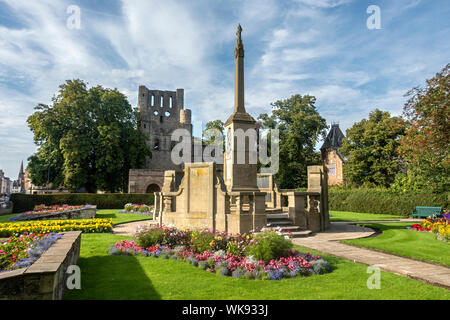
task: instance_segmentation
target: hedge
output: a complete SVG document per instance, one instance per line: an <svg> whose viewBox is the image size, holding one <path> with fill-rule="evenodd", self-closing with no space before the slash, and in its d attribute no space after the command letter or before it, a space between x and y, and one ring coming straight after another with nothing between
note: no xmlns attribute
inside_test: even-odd
<svg viewBox="0 0 450 320"><path fill-rule="evenodd" d="M450 192L442 193L432 193L431 191L411 192L402 194L394 193L390 190L380 189L345 189L333 187L329 189L329 206L330 210L369 213L409 216L416 206L441 206L444 210L449 208L449 204Z"/></svg>
<svg viewBox="0 0 450 320"><path fill-rule="evenodd" d="M37 195L17 194L11 194L11 201L14 203L13 212L18 213L31 210L33 209L35 205L43 204L48 205L60 204L77 205L89 204L96 205L98 209L117 209L124 208L126 203L135 203L154 204L154 194L100 194L78 193L67 193L65 194L41 194Z"/></svg>

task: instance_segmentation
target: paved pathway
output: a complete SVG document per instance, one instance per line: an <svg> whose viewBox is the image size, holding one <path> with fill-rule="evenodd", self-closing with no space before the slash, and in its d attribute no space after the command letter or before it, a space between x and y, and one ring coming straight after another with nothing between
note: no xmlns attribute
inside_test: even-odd
<svg viewBox="0 0 450 320"><path fill-rule="evenodd" d="M430 263L415 260L373 250L362 248L340 243L339 240L368 237L376 234L372 229L360 227L352 223L340 223L333 222L330 229L322 233L318 233L306 238L296 238L292 240L295 244L348 260L367 265L376 265L382 270L411 278L433 285L443 287L450 290L450 268Z"/></svg>
<svg viewBox="0 0 450 320"><path fill-rule="evenodd" d="M153 220L142 220L140 221L132 222L120 224L114 227L113 230L114 234L121 235L123 235L134 236L136 228L141 225L148 225L157 224L157 221Z"/></svg>

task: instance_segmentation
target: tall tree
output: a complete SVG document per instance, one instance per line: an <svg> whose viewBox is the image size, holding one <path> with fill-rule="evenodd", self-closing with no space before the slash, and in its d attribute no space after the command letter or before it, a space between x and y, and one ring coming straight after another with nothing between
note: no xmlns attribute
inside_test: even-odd
<svg viewBox="0 0 450 320"><path fill-rule="evenodd" d="M279 171L276 177L280 188L295 188L307 186L307 166L321 163L318 153L314 149L320 138L325 136L326 120L320 116L315 106L316 97L307 95L303 96L296 94L285 100L279 100L271 104L273 108L271 115L266 114L262 114L258 117L262 122L264 128L269 129L279 129Z"/></svg>
<svg viewBox="0 0 450 320"><path fill-rule="evenodd" d="M432 78L426 81L426 87L422 88L418 87L414 88L407 93L409 99L404 107L404 116L408 119L406 134L401 141L400 151L402 155L408 163L408 175L410 179L419 180L423 180L425 184L441 190L448 190L450 186L450 76L450 64L447 64L443 69Z"/></svg>
<svg viewBox="0 0 450 320"><path fill-rule="evenodd" d="M405 125L402 117L391 117L390 113L377 109L369 114L369 118L356 123L352 127L346 131L346 136L343 140L343 145L340 151L347 159L344 168L344 178L351 184L357 185L380 186L387 187L394 181L396 174L401 170L401 163L398 153L399 138L404 135Z"/></svg>
<svg viewBox="0 0 450 320"><path fill-rule="evenodd" d="M71 190L84 188L89 192L100 190L112 192L119 191L126 191L128 182L128 173L130 168L139 168L144 166L146 156L150 155L144 134L137 128L138 114L130 105L124 95L115 89L110 89L97 86L88 89L86 84L81 80L69 80L60 86L58 94L52 98L52 105L41 104L36 107L36 111L27 120L29 126L34 135L34 140L38 147L37 152L30 157L28 167L33 183L41 185L49 181L56 186L62 185Z"/></svg>
<svg viewBox="0 0 450 320"><path fill-rule="evenodd" d="M203 143L206 145L210 145L210 144L215 142L215 141L214 137L210 135L210 130L217 130L222 133L222 142L221 142L223 145L224 137L224 133L223 135L224 129L224 123L220 120L214 120L206 123L205 128L203 131Z"/></svg>

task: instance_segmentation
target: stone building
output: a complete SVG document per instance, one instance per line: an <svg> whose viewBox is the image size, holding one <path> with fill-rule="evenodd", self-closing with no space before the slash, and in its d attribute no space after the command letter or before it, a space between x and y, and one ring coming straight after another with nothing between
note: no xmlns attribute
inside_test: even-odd
<svg viewBox="0 0 450 320"><path fill-rule="evenodd" d="M345 136L340 129L338 124L332 124L329 132L321 148L320 147L322 158L323 164L328 170L328 185L338 185L344 183L343 166L345 162L345 158L341 154L338 149L342 147L342 141Z"/></svg>
<svg viewBox="0 0 450 320"><path fill-rule="evenodd" d="M12 190L12 181L9 179L11 178L6 177L3 171L3 170L0 169L0 195L7 195L11 194Z"/></svg>
<svg viewBox="0 0 450 320"><path fill-rule="evenodd" d="M152 155L146 159L146 164L144 169L131 169L129 173L129 182L128 193L151 193L160 191L163 184L165 170L182 170L182 165L173 164L171 158L171 152L175 142L171 142L171 136L173 131L180 128L187 129L192 137L191 110L184 108L184 89L177 89L174 91L150 90L144 86L140 86L138 94L138 111L140 116L140 120L139 124L140 128L148 137L147 143Z"/></svg>

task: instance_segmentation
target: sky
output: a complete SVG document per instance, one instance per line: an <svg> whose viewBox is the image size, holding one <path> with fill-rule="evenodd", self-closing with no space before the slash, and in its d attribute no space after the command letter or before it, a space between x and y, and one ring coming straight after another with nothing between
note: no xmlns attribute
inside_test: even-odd
<svg viewBox="0 0 450 320"><path fill-rule="evenodd" d="M90 86L101 85L119 90L127 96L131 105L136 107L139 84L158 90L185 89L185 108L191 108L195 135L200 135L202 126L208 121L219 119L225 121L233 109L234 83L234 51L237 24L241 23L245 55L245 100L247 112L256 118L260 113L271 113L271 103L298 94L316 96L316 108L328 124L339 123L343 131L369 115L376 108L401 116L406 93L413 87L422 86L450 61L450 2L446 0L180 0L78 0L0 0L0 166L11 179L16 179L21 162L37 150L26 121L39 103L50 104L60 85L69 79L81 79L88 82ZM379 15L368 9L372 4L379 8ZM379 22L379 28L373 28L373 21Z"/></svg>

